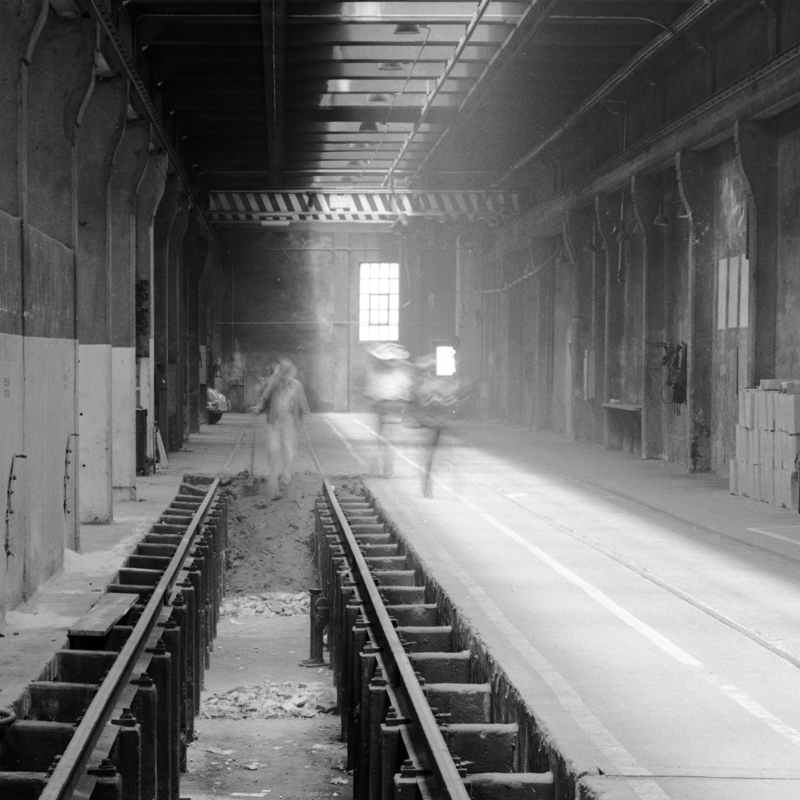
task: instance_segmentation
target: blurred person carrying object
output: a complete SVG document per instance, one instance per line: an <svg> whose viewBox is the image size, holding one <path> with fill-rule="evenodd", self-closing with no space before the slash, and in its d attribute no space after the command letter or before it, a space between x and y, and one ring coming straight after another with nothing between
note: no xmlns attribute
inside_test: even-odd
<svg viewBox="0 0 800 800"><path fill-rule="evenodd" d="M434 457L442 432L448 421L454 414L458 406L460 390L459 380L452 376L436 375L436 355L430 354L416 360L417 375L412 403L414 416L418 424L425 432L423 440L422 492L425 497L432 497L432 469Z"/></svg>
<svg viewBox="0 0 800 800"><path fill-rule="evenodd" d="M255 414L265 413L268 457L269 461L269 480L273 494L279 497L282 483L284 488L291 482L293 471L293 464L297 449L298 432L305 430L310 411L302 384L296 377L297 369L290 359L281 359L275 366L265 385L258 402L251 410Z"/></svg>
<svg viewBox="0 0 800 800"><path fill-rule="evenodd" d="M413 380L411 368L407 361L409 354L405 348L395 342L375 342L366 346L367 364L364 394L371 403L372 410L375 415L378 441L378 470L386 477L390 477L393 471L392 449L386 438L386 426L391 415L400 413L403 407L411 398Z"/></svg>

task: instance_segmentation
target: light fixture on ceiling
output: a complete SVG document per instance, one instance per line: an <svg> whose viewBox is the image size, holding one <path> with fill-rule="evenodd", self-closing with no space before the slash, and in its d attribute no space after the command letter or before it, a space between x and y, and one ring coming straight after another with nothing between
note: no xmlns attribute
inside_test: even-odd
<svg viewBox="0 0 800 800"><path fill-rule="evenodd" d="M675 216L679 219L691 219L691 213L683 202L683 201L679 201L680 207Z"/></svg>
<svg viewBox="0 0 800 800"><path fill-rule="evenodd" d="M359 128L359 132L378 132L378 128L376 122L372 121L365 121L360 124Z"/></svg>
<svg viewBox="0 0 800 800"><path fill-rule="evenodd" d="M416 23L411 23L405 22L396 24L393 33L396 35L420 35L420 26Z"/></svg>
<svg viewBox="0 0 800 800"><path fill-rule="evenodd" d="M382 104L388 103L389 99L388 95L381 93L369 93L367 100L369 103Z"/></svg>
<svg viewBox="0 0 800 800"><path fill-rule="evenodd" d="M396 61L387 61L379 63L378 69L382 71L402 71L404 65L400 62Z"/></svg>
<svg viewBox="0 0 800 800"><path fill-rule="evenodd" d="M652 223L655 226L662 227L666 227L670 225L670 221L664 212L663 203L659 203L658 212Z"/></svg>
<svg viewBox="0 0 800 800"><path fill-rule="evenodd" d="M369 146L364 142L351 142L348 149L355 150L364 150L369 149Z"/></svg>
<svg viewBox="0 0 800 800"><path fill-rule="evenodd" d="M357 167L355 168L363 167L365 163L363 160L349 160L347 163L347 167Z"/></svg>
<svg viewBox="0 0 800 800"><path fill-rule="evenodd" d="M629 241L631 238L630 234L627 231L623 223L615 239L619 242Z"/></svg>

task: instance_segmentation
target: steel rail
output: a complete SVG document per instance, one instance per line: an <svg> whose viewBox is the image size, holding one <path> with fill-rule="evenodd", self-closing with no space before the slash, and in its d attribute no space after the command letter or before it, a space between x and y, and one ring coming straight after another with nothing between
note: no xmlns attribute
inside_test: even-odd
<svg viewBox="0 0 800 800"><path fill-rule="evenodd" d="M212 484L187 529L175 553L153 592L133 630L86 711L80 723L41 794L38 800L69 800L86 770L95 748L136 665L145 648L148 638L155 627L160 613L176 581L219 487L220 479L216 478Z"/></svg>
<svg viewBox="0 0 800 800"><path fill-rule="evenodd" d="M324 477L323 484L328 501L340 526L351 561L356 568L355 581L362 591L361 601L367 604L374 617L371 622L379 624L375 631L393 661L402 689L408 701L415 725L420 729L427 762L426 767L430 770L442 797L451 800L469 800L469 796L411 664L380 596L379 591L329 480Z"/></svg>

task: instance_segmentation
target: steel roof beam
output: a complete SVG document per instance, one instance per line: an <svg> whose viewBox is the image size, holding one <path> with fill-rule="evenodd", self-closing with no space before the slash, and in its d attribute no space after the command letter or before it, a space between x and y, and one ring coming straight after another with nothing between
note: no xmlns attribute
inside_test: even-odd
<svg viewBox="0 0 800 800"><path fill-rule="evenodd" d="M566 132L572 129L585 114L610 96L623 82L627 80L679 36L691 28L724 0L698 0L675 23L656 37L620 69L589 97L572 111L567 118L512 166L501 178L498 184L502 184L520 168L529 163Z"/></svg>
<svg viewBox="0 0 800 800"><path fill-rule="evenodd" d="M466 57L467 45L472 35L486 12L490 0L481 0L475 13L473 20L468 27L462 40L448 61L428 101L422 111L419 122L422 123L432 108L432 102L451 72L454 66L461 58ZM546 19L548 14L559 0L531 0L531 4L525 14L517 23L515 29L525 26L525 36L526 41L533 34ZM413 139L415 131L411 131L403 148L397 159L384 180L384 185L390 180L393 172L400 165L402 157ZM508 44L514 36L513 31L508 37L503 45L491 55L483 76L504 46Z"/></svg>
<svg viewBox="0 0 800 800"><path fill-rule="evenodd" d="M347 44L338 48L337 57L344 61L371 61L375 62L396 61L414 61L415 49L407 45L383 45L385 46ZM303 63L329 60L331 56L331 46L298 49L289 53L288 62L298 62ZM462 60L485 62L496 52L497 47L489 45L472 45L463 51ZM453 48L443 45L432 45L425 48L421 61L437 61L444 64L452 57Z"/></svg>
<svg viewBox="0 0 800 800"><path fill-rule="evenodd" d="M266 118L267 128L267 143L269 158L270 185L280 185L283 156L284 102L285 34L285 0L261 0L260 5Z"/></svg>

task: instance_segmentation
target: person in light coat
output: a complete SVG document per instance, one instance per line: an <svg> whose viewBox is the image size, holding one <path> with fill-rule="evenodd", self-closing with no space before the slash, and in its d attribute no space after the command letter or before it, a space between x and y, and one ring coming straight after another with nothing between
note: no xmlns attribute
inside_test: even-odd
<svg viewBox="0 0 800 800"><path fill-rule="evenodd" d="M364 388L364 395L369 401L375 418L378 452L376 471L389 478L393 473L393 449L388 437L388 424L392 416L399 417L410 398L412 381L412 371L407 361L409 354L405 348L395 342L375 342L366 347L367 366Z"/></svg>
<svg viewBox="0 0 800 800"><path fill-rule="evenodd" d="M268 379L257 404L252 410L255 414L265 414L267 446L269 465L269 474L268 478L273 495L279 496L282 488L287 488L292 479L294 461L297 451L299 433L304 433L310 411L302 384L296 377L297 369L290 359L281 359Z"/></svg>

